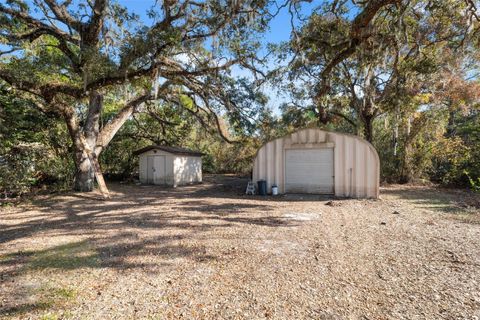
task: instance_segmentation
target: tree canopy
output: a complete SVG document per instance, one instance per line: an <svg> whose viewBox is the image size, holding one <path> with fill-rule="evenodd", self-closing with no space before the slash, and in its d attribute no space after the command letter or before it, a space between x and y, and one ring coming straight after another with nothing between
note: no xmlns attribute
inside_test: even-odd
<svg viewBox="0 0 480 320"><path fill-rule="evenodd" d="M114 1L100 0L89 2L81 2L47 0L28 3L24 1L10 1L0 5L3 51L0 69L0 78L14 90L41 111L52 116L64 119L73 143L75 164L77 168L76 189L88 191L93 189L93 172L105 190L97 158L130 116L147 102L152 100L169 105L174 104L189 112L205 125L210 125L212 121L218 126L217 112L224 108L230 116L238 118L238 114L248 112L245 108L237 106L234 96L230 95L232 85L228 78L228 69L235 64L255 70L256 58L256 45L251 36L263 29L263 2L239 1L228 2L215 0L202 2L188 0L155 2L148 13L150 24ZM107 107L110 114L108 121L100 124L100 118Z"/></svg>

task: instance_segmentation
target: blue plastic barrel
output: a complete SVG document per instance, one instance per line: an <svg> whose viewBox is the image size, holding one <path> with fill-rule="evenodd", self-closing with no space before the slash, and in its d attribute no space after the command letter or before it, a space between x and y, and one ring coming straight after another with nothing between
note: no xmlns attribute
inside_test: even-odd
<svg viewBox="0 0 480 320"><path fill-rule="evenodd" d="M257 180L258 188L258 194L263 196L267 195L267 184L265 180L259 180L258 182Z"/></svg>

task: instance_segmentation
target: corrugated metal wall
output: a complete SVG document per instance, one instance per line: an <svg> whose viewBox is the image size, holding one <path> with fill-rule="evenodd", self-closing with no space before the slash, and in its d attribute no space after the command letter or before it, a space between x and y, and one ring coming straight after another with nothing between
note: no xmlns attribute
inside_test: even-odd
<svg viewBox="0 0 480 320"><path fill-rule="evenodd" d="M304 129L284 137L269 142L258 150L253 169L253 182L263 179L267 181L268 192L271 192L271 185L276 184L279 188L279 192L283 193L285 189L285 149L334 148L334 190L336 196L367 198L378 198L379 194L380 164L378 154L372 145L359 137L351 135L326 131L313 128L311 129Z"/></svg>

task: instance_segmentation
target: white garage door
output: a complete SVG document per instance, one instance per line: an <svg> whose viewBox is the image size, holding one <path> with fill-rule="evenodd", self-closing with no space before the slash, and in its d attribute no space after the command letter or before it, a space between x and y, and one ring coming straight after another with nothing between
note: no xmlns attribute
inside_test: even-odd
<svg viewBox="0 0 480 320"><path fill-rule="evenodd" d="M334 177L333 148L325 148L321 149L296 149L286 150L285 161L285 191L292 193L303 193L326 194L330 194L334 193Z"/></svg>

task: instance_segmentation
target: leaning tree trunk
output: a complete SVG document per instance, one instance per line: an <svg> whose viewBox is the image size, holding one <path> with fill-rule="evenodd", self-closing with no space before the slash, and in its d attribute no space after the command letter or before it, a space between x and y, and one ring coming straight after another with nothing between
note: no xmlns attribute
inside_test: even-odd
<svg viewBox="0 0 480 320"><path fill-rule="evenodd" d="M79 125L78 120L71 108L65 108L65 117L72 140L74 144L76 171L74 185L75 191L89 192L94 190L94 183L96 178L100 190L104 196L109 196L98 161L98 155L103 148L98 148L97 143L100 131L99 122L103 101L103 97L98 92L91 92L87 117L83 126Z"/></svg>
<svg viewBox="0 0 480 320"><path fill-rule="evenodd" d="M109 197L109 192L104 179L96 153L92 150L91 146L86 143L85 139L81 140L82 150L82 157L77 164L77 169L75 179L74 188L76 191L87 192L93 191L94 187L94 179L96 180L100 191L104 197Z"/></svg>
<svg viewBox="0 0 480 320"><path fill-rule="evenodd" d="M114 136L135 110L137 106L151 98L149 94L141 95L127 102L125 106L100 130L100 115L102 108L102 95L96 92L92 92L90 96L90 100L87 117L84 126L80 126L79 121L74 109L68 105L62 107L65 120L72 140L75 153L75 158L76 170L74 186L75 190L84 192L93 191L94 187L94 181L97 181L99 189L105 197L108 197L108 192L98 160L99 155L110 142Z"/></svg>
<svg viewBox="0 0 480 320"><path fill-rule="evenodd" d="M95 178L95 164L92 158L92 152L95 148L99 132L99 123L103 100L102 96L94 90L90 95L89 100L88 113L83 128L80 128L77 124L77 129L73 133L72 140L73 138L76 151L76 172L74 185L74 189L77 191L88 192L93 191Z"/></svg>

